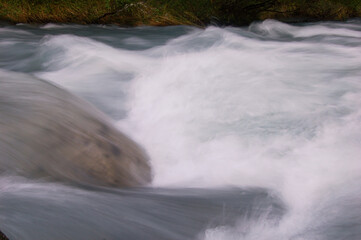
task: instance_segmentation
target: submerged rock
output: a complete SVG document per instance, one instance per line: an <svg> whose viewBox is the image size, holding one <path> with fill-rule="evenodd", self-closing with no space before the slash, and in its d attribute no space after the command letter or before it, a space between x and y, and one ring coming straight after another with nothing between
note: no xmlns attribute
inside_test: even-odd
<svg viewBox="0 0 361 240"><path fill-rule="evenodd" d="M84 101L62 89L45 81L34 78L24 74L0 71L0 171L13 172L29 177L49 177L53 179L70 181L85 184L90 184L107 186L128 187L143 185L151 181L151 171L146 154L138 145L116 129L105 115Z"/></svg>

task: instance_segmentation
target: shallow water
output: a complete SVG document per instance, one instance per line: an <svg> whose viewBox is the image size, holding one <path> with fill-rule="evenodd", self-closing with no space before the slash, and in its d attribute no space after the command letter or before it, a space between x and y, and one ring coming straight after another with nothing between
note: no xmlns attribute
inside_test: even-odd
<svg viewBox="0 0 361 240"><path fill-rule="evenodd" d="M4 172L0 178L0 229L12 239L233 239L334 240L338 239L357 240L361 238L361 90L361 21L311 23L299 25L289 25L268 19L243 28L227 28L155 27L121 28L114 26L45 25L41 26L19 25L14 26L4 25L0 28L0 69L25 73L58 84L90 102L114 119L119 129L138 142L149 154L154 175L150 188L122 190L49 181L45 179L25 178Z"/></svg>

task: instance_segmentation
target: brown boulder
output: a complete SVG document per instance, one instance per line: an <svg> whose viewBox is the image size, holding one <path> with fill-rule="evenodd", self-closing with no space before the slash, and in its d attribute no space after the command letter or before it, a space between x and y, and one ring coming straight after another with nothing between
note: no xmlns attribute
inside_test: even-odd
<svg viewBox="0 0 361 240"><path fill-rule="evenodd" d="M85 184L122 187L130 187L143 185L151 181L151 171L146 154L138 145L116 129L105 115L86 102L64 90L50 83L20 73L6 72L0 71L0 170L14 172L22 175L34 177L48 177L59 180L65 180Z"/></svg>

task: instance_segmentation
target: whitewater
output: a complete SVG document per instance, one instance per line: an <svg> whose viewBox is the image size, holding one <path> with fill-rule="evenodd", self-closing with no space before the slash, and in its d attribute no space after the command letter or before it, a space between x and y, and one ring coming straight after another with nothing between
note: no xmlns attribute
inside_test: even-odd
<svg viewBox="0 0 361 240"><path fill-rule="evenodd" d="M11 239L60 239L121 239L270 240L361 240L361 21L356 19L345 22L321 22L297 24L287 24L272 20L256 22L246 27L222 27L212 26L202 29L185 26L121 28L117 26L95 25L88 26L59 24L33 25L0 25L0 70L6 70L8 74L20 72L55 84L86 100L113 119L117 127L142 146L149 156L153 174L153 182L141 189L120 189L79 185L21 176L5 171L0 171L0 229Z"/></svg>

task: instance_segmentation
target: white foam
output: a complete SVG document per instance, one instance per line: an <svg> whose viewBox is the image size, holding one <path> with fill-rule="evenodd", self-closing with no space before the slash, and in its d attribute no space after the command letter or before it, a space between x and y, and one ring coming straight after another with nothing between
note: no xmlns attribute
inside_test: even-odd
<svg viewBox="0 0 361 240"><path fill-rule="evenodd" d="M347 28L337 24L301 26L293 26L273 21L267 21L251 25L250 30L229 28L224 29L212 27L202 30L197 30L149 50L141 51L122 50L87 38L68 35L60 35L45 38L40 47L44 55L53 54L51 60L44 65L44 70L37 74L43 78L54 81L76 91L81 91L93 84L91 93L106 88L121 88L126 94L126 102L116 102L113 97L107 104L127 111L127 117L118 122L119 127L143 146L150 155L154 172L154 186L195 186L212 187L229 185L236 186L256 186L270 188L280 193L291 212L276 229L263 220L254 223L245 231L240 225L233 228L218 228L208 230L204 237L208 239L288 239L307 225L312 217L312 209L319 200L328 196L342 185L361 177L361 81L361 44L355 44L355 38L361 38L361 32L354 27ZM122 80L104 83L104 79L115 78L124 72L133 75L126 84L118 84ZM319 35L337 36L339 40L322 38L317 41L309 39Z"/></svg>
<svg viewBox="0 0 361 240"><path fill-rule="evenodd" d="M183 53L173 50L174 44L187 46L183 41L192 41L192 36L172 42L161 50L169 53L165 59L156 59L154 65L143 66L142 73L131 82L128 119L120 122L119 126L144 146L150 155L155 173L154 186L201 186L211 187L228 185L243 186L260 186L270 188L280 192L290 209L290 213L277 228L270 227L263 221L253 224L245 236L241 234L244 223L231 229L216 229L207 231L205 239L288 239L300 232L312 219L312 209L317 201L328 196L337 187L361 176L360 156L361 124L360 112L361 84L359 80L361 65L360 47L355 48L327 43L291 42L266 42L247 38L219 29L211 29L216 35L224 37L209 47L190 52L186 48ZM354 37L358 34L351 35L346 32L346 37ZM341 37L346 31L337 31ZM193 35L199 39L199 32Z"/></svg>
<svg viewBox="0 0 361 240"><path fill-rule="evenodd" d="M293 26L274 20L269 19L264 21L260 23L254 23L250 25L250 30L263 35L270 37L276 38L284 36L291 36L296 38L301 37L307 38L317 36L333 36L348 37L361 38L361 32L354 29L346 29L347 25L341 25L333 24L325 25L316 24L318 25L298 26Z"/></svg>
<svg viewBox="0 0 361 240"><path fill-rule="evenodd" d="M205 30L197 30L168 42L166 45L143 51L133 51L118 49L88 38L69 35L48 36L43 39L39 53L51 60L44 63L44 71L38 72L38 76L56 82L76 91L88 91L93 94L107 88L121 89L127 97L125 103L115 97L109 98L106 103L128 111L128 117L118 123L120 127L144 146L151 157L155 175L154 186L205 186L210 187L227 185L271 187L279 191L296 206L295 202L302 202L320 190L348 176L353 177L361 165L357 163L361 153L357 146L351 144L358 135L354 132L358 124L358 112L361 86L358 79L361 59L359 53L360 47L337 45L328 42L288 41L268 41L244 29L223 29L212 27ZM306 32L319 27L321 31L326 26L292 26L272 21L266 21L258 25L273 31L288 31L297 37L295 32ZM359 31L339 28L332 28L333 33L345 38L358 37ZM125 73L131 74L129 83L116 77ZM108 91L103 92L105 99L112 92ZM349 156L345 167L343 156Z"/></svg>

